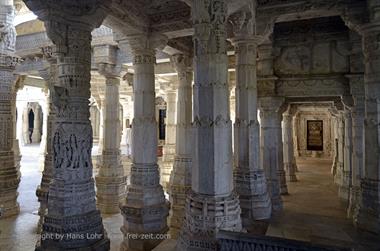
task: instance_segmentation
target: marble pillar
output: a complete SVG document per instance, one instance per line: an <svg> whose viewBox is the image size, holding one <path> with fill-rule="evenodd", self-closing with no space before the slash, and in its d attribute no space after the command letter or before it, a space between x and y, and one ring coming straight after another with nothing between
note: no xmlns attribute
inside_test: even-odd
<svg viewBox="0 0 380 251"><path fill-rule="evenodd" d="M344 119L342 111L338 111L336 115L337 137L337 161L336 170L334 178L335 183L340 187L343 186L343 182L344 162L344 130L345 128L344 123Z"/></svg>
<svg viewBox="0 0 380 251"><path fill-rule="evenodd" d="M128 98L121 99L121 103L123 108L123 129L122 133L121 142L122 148L126 148L123 150L123 154L127 155L129 158L131 155L132 148L131 135L131 126L130 128L133 118L133 101L132 97L128 97Z"/></svg>
<svg viewBox="0 0 380 251"><path fill-rule="evenodd" d="M342 183L341 185L340 183L338 195L343 201L349 202L351 183L352 160L352 121L351 112L346 106L343 113L344 123L344 141L343 160Z"/></svg>
<svg viewBox="0 0 380 251"><path fill-rule="evenodd" d="M48 209L44 219L41 237L36 246L36 251L59 250L88 250L105 251L110 249L110 243L103 226L100 211L96 209L95 190L91 157L92 141L92 129L90 121L89 101L90 97L91 41L91 33L93 29L101 24L106 14L97 1L77 2L75 7L82 11L76 15L72 15L72 6L66 2L52 2L36 0L25 0L26 5L44 22L47 34L56 47L54 54L57 59L57 84L50 89L55 116L53 126L52 144L53 156L53 177L49 187L48 202Z"/></svg>
<svg viewBox="0 0 380 251"><path fill-rule="evenodd" d="M281 211L283 207L282 203L281 194L287 192L285 173L283 167L283 156L282 133L281 121L282 119L281 109L284 102L284 99L280 97L264 97L259 100L260 107L261 129L261 165L263 166L267 180L269 193L272 201L272 208L273 212Z"/></svg>
<svg viewBox="0 0 380 251"><path fill-rule="evenodd" d="M34 144L38 143L39 145L41 142L41 138L42 134L41 130L42 120L42 111L41 104L37 102L33 110L34 114L34 126L32 136L32 143Z"/></svg>
<svg viewBox="0 0 380 251"><path fill-rule="evenodd" d="M99 122L100 120L99 127L99 135L98 149L97 151L99 157L101 155L103 151L104 139L104 116L105 110L105 96L103 95L99 95L98 107L99 109Z"/></svg>
<svg viewBox="0 0 380 251"><path fill-rule="evenodd" d="M283 114L283 136L284 140L283 141L284 163L284 168L286 172L286 176L290 182L296 182L297 180L296 172L297 168L296 165L296 161L294 153L293 131L293 120L294 112L293 112L291 107L289 107L288 111Z"/></svg>
<svg viewBox="0 0 380 251"><path fill-rule="evenodd" d="M14 74L15 67L19 60L15 55L16 32L13 23L15 12L13 5L13 1L9 1L0 0L0 23L1 27L0 34L0 106L0 188L0 209L2 212L2 217L8 217L19 213L19 204L17 201L18 194L17 190L20 180L20 174L13 147L15 138L14 131L14 107L16 95L15 92L15 86L16 78Z"/></svg>
<svg viewBox="0 0 380 251"><path fill-rule="evenodd" d="M160 170L161 184L166 190L169 184L170 175L172 171L173 167L175 151L176 135L176 103L177 93L176 89L177 89L176 83L172 83L170 87L166 91L166 98L167 108L166 112L165 143L163 147L163 153L162 164Z"/></svg>
<svg viewBox="0 0 380 251"><path fill-rule="evenodd" d="M255 20L246 22L248 25L239 26L243 22L242 17L250 16L249 13L240 13L232 18L235 37L231 40L235 48L236 62L236 87L235 92L236 98L235 111L236 117L234 127L235 142L234 140L235 160L236 165L234 171L234 176L235 188L239 196L241 211L242 226L250 232L255 230L256 225L254 221L270 219L272 210L271 201L269 196L265 174L260 163L260 127L257 116L258 112L257 107L258 100L256 66L257 44L260 38L254 35L253 28L250 24L254 24Z"/></svg>
<svg viewBox="0 0 380 251"><path fill-rule="evenodd" d="M47 104L46 111L47 115L46 124L46 142L44 152L44 160L42 164L42 178L40 184L37 188L36 195L40 204L38 214L40 217L37 231L40 233L42 230L42 225L47 211L48 205L48 196L50 184L52 180L53 176L53 170L54 166L53 161L54 158L52 137L54 128L55 109L53 109L52 96L50 91L47 94ZM52 54L52 47L44 47L43 50L44 56L51 65L47 68L40 71L40 76L46 81L46 85L47 89L51 90L57 82L57 62L56 58Z"/></svg>
<svg viewBox="0 0 380 251"><path fill-rule="evenodd" d="M366 25L362 27L364 61L365 63L365 130L365 160L363 178L361 182L361 196L357 214L355 217L355 223L360 228L380 234L380 161L379 157L380 147L380 130L379 126L380 120L380 34L380 5L379 1L373 0L369 0L368 5L370 13L370 22Z"/></svg>
<svg viewBox="0 0 380 251"><path fill-rule="evenodd" d="M232 157L232 123L230 119L228 73L227 40L226 42L227 0L212 0L210 1L193 1L193 25L195 30L194 37L194 91L193 104L194 148L192 169L191 190L188 194L185 209L185 218L180 235L178 239L176 249L181 251L188 250L213 250L217 249L216 235L219 230L241 231L242 227L240 215L241 211L238 198L233 186Z"/></svg>
<svg viewBox="0 0 380 251"><path fill-rule="evenodd" d="M352 175L351 173L352 181L351 179L352 186L350 190L350 199L349 206L347 212L348 217L353 217L358 207L360 199L360 183L363 176L364 162L364 127L365 105L364 78L362 74L349 76L351 92L353 97L354 102L351 115L352 115Z"/></svg>
<svg viewBox="0 0 380 251"><path fill-rule="evenodd" d="M126 194L126 190L127 178L121 161L120 140L120 113L119 99L120 73L119 67L108 63L98 63L98 72L106 78L105 89L105 97L103 105L102 103L103 117L103 124L102 151L97 161L98 173L95 178L97 190L97 205L103 214L114 214L120 212L120 203L124 202Z"/></svg>
<svg viewBox="0 0 380 251"><path fill-rule="evenodd" d="M168 190L170 197L171 209L169 215L169 221L170 233L172 238L177 238L183 222L186 197L191 188L192 144L192 130L191 126L192 114L192 87L193 75L191 59L187 56L180 54L172 56L171 60L178 75L178 96L176 106L176 131L175 154L173 168L170 177Z"/></svg>
<svg viewBox="0 0 380 251"><path fill-rule="evenodd" d="M127 196L124 204L121 208L122 214L124 218L124 224L121 229L124 235L124 239L121 245L121 250L151 250L164 239L154 237L168 232L167 219L169 208L169 204L165 198L163 189L160 183L159 167L157 164L157 147L158 143L157 132L157 123L155 115L155 84L154 65L156 61L154 50L166 42L165 38L160 36L151 37L145 34L138 35L127 36L126 41L132 50L134 57L133 65L134 69L134 118L132 124L132 140L133 144L132 153L132 162L130 178L130 183L127 188ZM151 234L154 236L148 239L138 235L137 238L130 238L134 234L143 234ZM125 51L123 44L122 40L118 45Z"/></svg>

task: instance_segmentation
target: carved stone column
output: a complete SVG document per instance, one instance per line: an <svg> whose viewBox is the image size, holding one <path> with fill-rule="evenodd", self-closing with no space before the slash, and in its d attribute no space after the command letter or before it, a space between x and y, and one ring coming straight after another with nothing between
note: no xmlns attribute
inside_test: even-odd
<svg viewBox="0 0 380 251"><path fill-rule="evenodd" d="M94 183L91 158L92 138L92 132L89 107L90 88L91 46L91 31L102 22L105 16L105 12L98 1L77 2L70 4L63 2L56 2L37 0L25 0L26 5L44 22L48 36L56 46L55 55L57 59L57 84L50 89L52 96L53 106L55 117L52 131L53 135L53 178L49 188L48 203L48 209L44 219L42 234L36 248L38 251L75 249L76 250L109 250L110 244L104 229L100 212L96 207Z"/></svg>
<svg viewBox="0 0 380 251"><path fill-rule="evenodd" d="M344 130L345 128L344 123L344 119L342 111L338 110L337 115L336 113L337 139L337 159L336 170L334 178L335 183L339 186L343 186L343 181L344 161Z"/></svg>
<svg viewBox="0 0 380 251"><path fill-rule="evenodd" d="M282 210L283 205L282 204L281 194L287 192L286 179L283 164L283 157L282 134L281 120L282 118L281 109L285 99L278 97L264 97L260 99L261 132L261 165L263 166L267 180L269 193L272 201L272 208L274 212Z"/></svg>
<svg viewBox="0 0 380 251"><path fill-rule="evenodd" d="M6 217L18 214L19 210L19 205L17 201L18 194L17 190L20 180L20 173L16 161L13 146L15 137L14 132L14 120L13 116L15 115L13 111L16 97L15 92L15 84L16 78L14 74L15 67L19 60L14 54L16 38L16 32L13 23L15 13L13 5L13 1L6 1L2 0L0 3L0 22L1 26L0 33L0 116L0 197L0 207L2 211L2 217Z"/></svg>
<svg viewBox="0 0 380 251"><path fill-rule="evenodd" d="M351 183L352 157L352 121L351 112L346 106L343 113L344 125L344 140L343 161L342 184L340 184L339 189L339 194L338 192L339 197L345 201L349 201Z"/></svg>
<svg viewBox="0 0 380 251"><path fill-rule="evenodd" d="M139 238L131 238L130 234L162 234L168 231L167 223L166 219L169 211L169 205L165 198L163 189L160 182L159 168L157 164L157 147L158 143L157 134L157 124L155 116L155 84L154 65L156 61L155 54L155 48L163 42L164 38L158 37L151 37L144 35L127 36L126 40L132 50L134 57L134 117L132 125L132 140L133 144L132 153L132 161L130 183L127 188L127 195L125 203L121 208L124 219L124 224L121 229L124 235L124 240L121 246L121 250L151 250L163 240L152 238L149 239L137 236ZM128 50L124 48L124 40L118 43L123 51Z"/></svg>
<svg viewBox="0 0 380 251"><path fill-rule="evenodd" d="M293 137L293 123L294 109L290 104L289 108L286 113L283 114L283 128L284 140L283 144L284 160L284 168L289 181L292 182L297 182L296 171L297 170L295 157L294 153L294 149L293 144L294 146Z"/></svg>
<svg viewBox="0 0 380 251"><path fill-rule="evenodd" d="M236 97L236 118L234 127L235 141L235 158L236 166L234 170L234 174L235 188L239 196L240 204L242 212L241 216L244 228L250 231L254 231L257 226L254 221L259 220L270 219L272 210L271 201L267 188L267 184L264 172L260 163L260 127L257 116L257 104L258 100L256 66L258 36L254 35L253 22L256 20L246 20L246 16L251 16L250 13L239 13L231 18L233 24L235 36L232 41L235 48L236 62L236 89L235 93ZM240 25L247 22L247 25ZM256 11L255 8L250 11Z"/></svg>
<svg viewBox="0 0 380 251"><path fill-rule="evenodd" d="M97 190L97 205L103 214L114 214L120 212L120 203L124 202L126 194L126 188L127 180L121 160L120 143L120 121L119 98L120 76L120 67L113 64L100 62L98 64L98 72L106 78L105 89L105 97L103 105L102 103L103 115L103 131L102 146L103 144L101 155L98 157L97 166L100 170L95 178Z"/></svg>
<svg viewBox="0 0 380 251"><path fill-rule="evenodd" d="M230 119L229 91L228 82L228 63L226 37L227 5L227 0L212 0L210 1L193 1L193 25L195 30L194 39L194 66L195 78L193 106L194 118L194 146L192 177L192 189L187 198L186 204L184 225L177 243L177 250L195 250L201 247L205 250L215 250L217 246L216 235L219 230L241 231L241 222L239 201L233 187L232 158L232 123Z"/></svg>
<svg viewBox="0 0 380 251"><path fill-rule="evenodd" d="M365 115L365 153L364 176L361 182L361 197L358 212L355 218L356 225L360 228L380 234L380 161L379 157L380 147L380 130L379 126L380 120L380 3L376 0L368 0L370 15L370 23L362 27L363 45L363 50L365 61Z"/></svg>
<svg viewBox="0 0 380 251"><path fill-rule="evenodd" d="M48 196L50 184L52 180L53 176L54 163L53 162L54 157L53 148L53 128L55 121L55 110L53 107L52 93L48 91L47 98L47 105L46 109L47 113L46 130L46 142L44 156L44 160L42 166L42 177L40 185L37 187L36 194L40 203L38 213L40 217L38 225L38 232L40 233L42 230L42 226L46 213L48 206ZM52 54L52 47L44 47L43 50L44 56L50 64L50 66L44 70L40 71L40 75L46 82L46 87L51 91L57 83L57 62L56 58Z"/></svg>
<svg viewBox="0 0 380 251"><path fill-rule="evenodd" d="M169 184L170 175L172 171L173 167L175 150L176 136L176 127L175 123L176 113L176 101L177 95L176 88L176 84L172 83L170 87L166 91L166 100L167 104L166 117L166 131L165 144L163 147L163 156L161 170L161 184L166 190Z"/></svg>
<svg viewBox="0 0 380 251"><path fill-rule="evenodd" d="M33 144L37 143L41 144L41 133L42 135L41 128L41 118L42 118L41 114L42 112L41 105L39 102L38 105L36 105L34 112L34 126L32 136L32 142Z"/></svg>
<svg viewBox="0 0 380 251"><path fill-rule="evenodd" d="M172 238L177 238L183 222L186 197L191 188L191 176L192 156L191 158L193 143L191 123L192 117L192 84L193 78L192 63L190 58L181 54L178 54L173 56L171 60L175 68L178 75L178 96L176 110L176 136L175 153L173 169L171 173L168 191L170 196L171 207L169 220L170 232Z"/></svg>
<svg viewBox="0 0 380 251"><path fill-rule="evenodd" d="M348 77L350 80L351 94L353 95L354 103L351 114L352 116L352 175L351 173L352 181L352 186L350 192L350 198L349 207L347 212L349 217L353 217L354 214L358 206L360 199L360 183L363 176L364 162L364 127L365 105L364 79L363 75L352 75Z"/></svg>
<svg viewBox="0 0 380 251"><path fill-rule="evenodd" d="M133 118L133 101L132 97L128 96L128 98L121 99L121 103L123 108L123 129L121 143L122 147L126 147L125 153L129 158L131 154L132 145L131 144L131 130L130 126L132 122Z"/></svg>

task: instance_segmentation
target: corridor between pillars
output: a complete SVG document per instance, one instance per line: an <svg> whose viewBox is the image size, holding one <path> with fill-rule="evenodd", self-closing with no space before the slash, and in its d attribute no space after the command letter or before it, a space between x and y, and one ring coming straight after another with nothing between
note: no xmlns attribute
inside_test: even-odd
<svg viewBox="0 0 380 251"><path fill-rule="evenodd" d="M49 2L37 0L27 0L26 4L44 23L49 37L56 46L55 56L57 57L57 84L50 89L52 95L53 107L55 115L53 134L53 177L50 185L48 199L48 208L43 224L41 238L37 244L36 250L65 250L69 249L86 250L109 250L110 244L104 229L100 213L96 207L94 183L91 158L92 140L92 131L89 116L91 49L91 31L97 26L101 24L105 16L105 12L99 1L93 1L88 5L77 3L77 7L83 10L82 15L71 16L70 7L66 2ZM73 238L73 236L83 236L83 238Z"/></svg>
<svg viewBox="0 0 380 251"><path fill-rule="evenodd" d="M192 174L192 185L186 201L184 222L176 247L177 251L195 250L201 247L206 250L213 250L217 249L216 235L219 230L241 231L242 227L240 215L240 209L238 197L234 190L233 183L232 164L232 123L230 119L229 89L227 81L228 59L227 54L226 33L227 11L226 0L197 1L193 2L192 10L194 31L194 72L195 78L193 104L194 120L193 124L194 128L194 147Z"/></svg>

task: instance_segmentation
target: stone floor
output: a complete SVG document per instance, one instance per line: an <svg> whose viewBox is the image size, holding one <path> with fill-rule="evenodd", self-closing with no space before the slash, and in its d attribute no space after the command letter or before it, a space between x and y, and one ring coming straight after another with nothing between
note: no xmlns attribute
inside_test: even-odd
<svg viewBox="0 0 380 251"><path fill-rule="evenodd" d="M360 233L355 230L352 224L345 216L345 204L338 200L336 187L333 183L330 171L331 162L312 159L297 160L300 171L298 174L299 182L288 184L290 195L283 197L285 208L284 212L272 220L268 230L267 235L307 241L314 243L345 246L350 246L361 251L380 251L380 237L365 233ZM23 156L21 167L22 178L19 190L19 199L21 210L20 214L16 217L0 220L0 251L33 251L37 240L36 227L38 220L37 212L39 204L35 195L35 190L41 179L41 174L39 170L39 155L40 151L38 144L21 148ZM111 251L118 251L122 238L120 228L123 222L122 215L103 215L104 224L111 242Z"/></svg>
<svg viewBox="0 0 380 251"><path fill-rule="evenodd" d="M39 205L35 192L38 185L41 179L41 173L39 169L39 162L40 150L39 145L29 145L21 148L22 157L21 168L22 179L18 190L19 194L18 200L20 204L20 214L16 217L9 218L0 220L0 251L33 251L38 237L36 232L36 228L39 218L37 212ZM123 222L123 217L120 214L116 215L103 215L103 220L108 236L111 240L111 251L118 251L123 237L120 228Z"/></svg>
<svg viewBox="0 0 380 251"><path fill-rule="evenodd" d="M356 250L365 251L380 251L380 236L376 236L372 234L356 231L351 220L346 218L346 204L337 198L338 191L336 186L333 182L332 175L330 174L331 162L327 160L309 159L298 159L297 162L300 172L296 173L299 181L292 183L288 182L289 195L283 197L284 205L284 209L283 213L277 216L272 220L267 232L267 235L291 239L306 241L313 243L346 247L351 247Z"/></svg>

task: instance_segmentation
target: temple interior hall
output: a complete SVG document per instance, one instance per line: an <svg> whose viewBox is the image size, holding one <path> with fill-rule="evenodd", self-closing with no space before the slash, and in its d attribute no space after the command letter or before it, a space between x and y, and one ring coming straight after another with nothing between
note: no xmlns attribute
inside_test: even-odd
<svg viewBox="0 0 380 251"><path fill-rule="evenodd" d="M374 0L52 0L0 0L0 251L280 251L380 251L380 0Z"/></svg>

